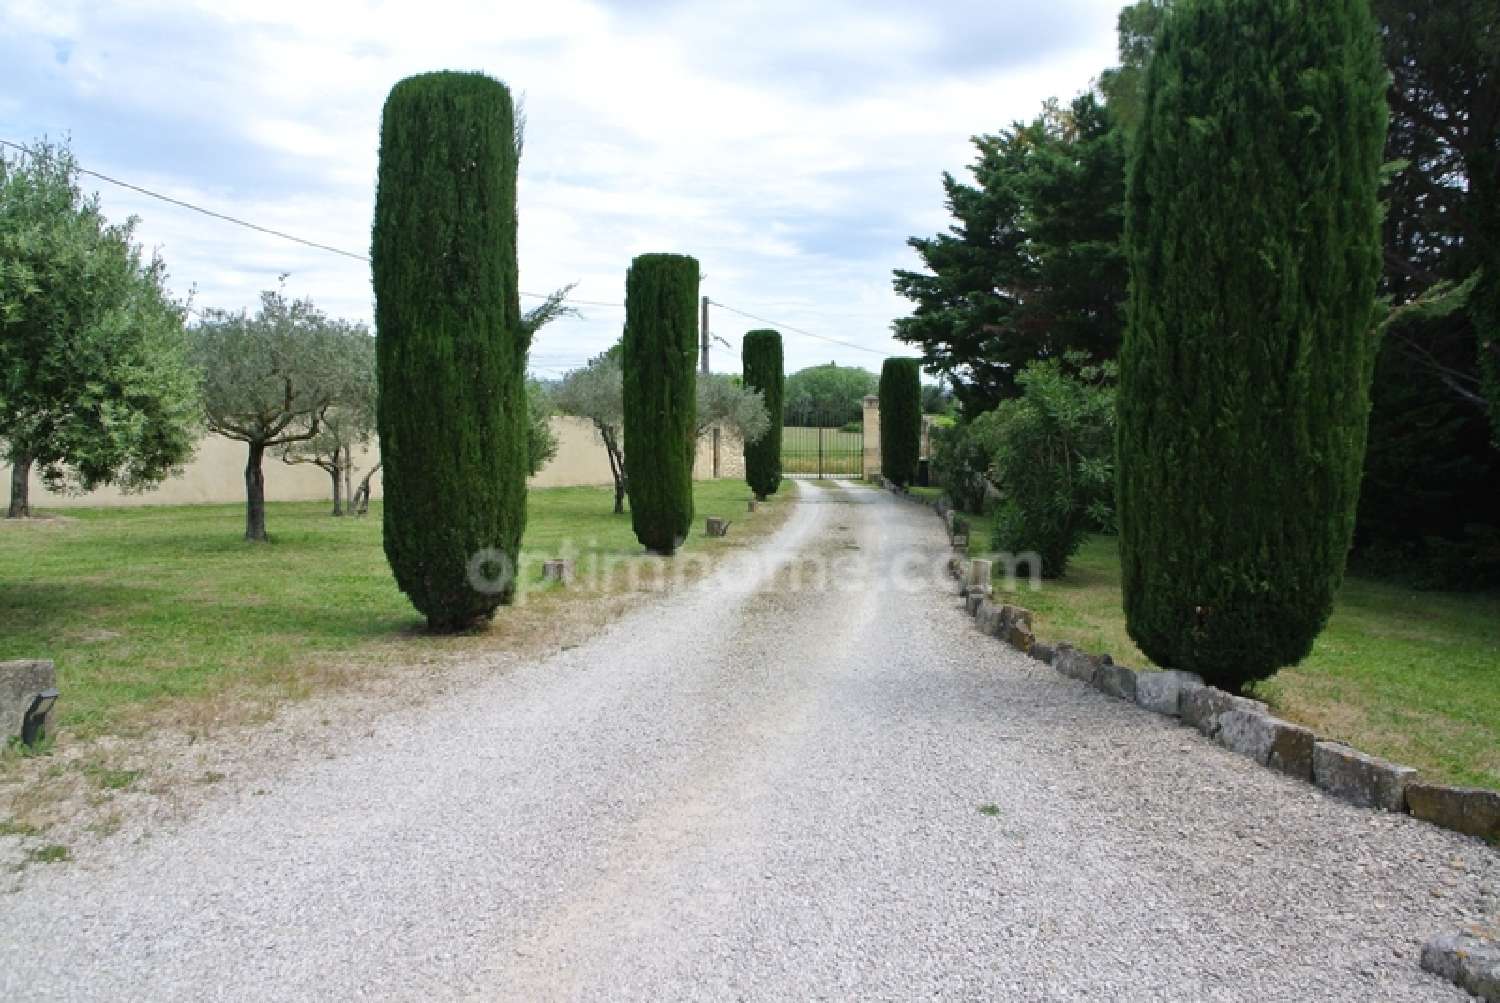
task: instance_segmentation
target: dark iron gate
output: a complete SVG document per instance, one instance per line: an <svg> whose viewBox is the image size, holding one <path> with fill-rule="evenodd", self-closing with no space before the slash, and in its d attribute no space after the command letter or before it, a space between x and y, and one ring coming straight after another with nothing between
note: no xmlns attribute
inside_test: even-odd
<svg viewBox="0 0 1500 1003"><path fill-rule="evenodd" d="M843 416L802 416L800 425L789 422L783 429L782 456L783 475L790 477L825 478L860 478L863 474L864 435L862 421L845 422L837 419Z"/></svg>

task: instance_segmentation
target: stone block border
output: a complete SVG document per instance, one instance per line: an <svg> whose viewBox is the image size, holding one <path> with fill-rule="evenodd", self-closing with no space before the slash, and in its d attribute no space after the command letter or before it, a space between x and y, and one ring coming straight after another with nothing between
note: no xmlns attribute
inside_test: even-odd
<svg viewBox="0 0 1500 1003"><path fill-rule="evenodd" d="M1421 957L1421 964L1424 969L1457 985L1488 1003L1500 1003L1500 943L1475 933L1462 932L1436 937L1424 946Z"/></svg>
<svg viewBox="0 0 1500 1003"><path fill-rule="evenodd" d="M896 495L932 506L945 523L956 552L947 565L982 633L998 638L1043 663L1106 694L1164 716L1175 717L1213 741L1273 769L1314 784L1331 795L1365 808L1404 814L1500 845L1500 792L1423 783L1415 769L1385 761L1335 741L1321 740L1307 728L1275 718L1264 703L1232 695L1205 684L1196 674L1174 670L1147 671L1116 664L1108 654L1089 654L1067 644L1051 644L1034 638L1030 611L993 601L986 586L990 562L967 559L967 529L943 498L924 503L887 484ZM1435 937L1424 946L1420 963L1425 970L1450 981L1488 1003L1500 1003L1500 940L1476 930Z"/></svg>
<svg viewBox="0 0 1500 1003"><path fill-rule="evenodd" d="M949 560L949 571L962 585L966 607L984 633L996 637L1064 674L1118 699L1128 701L1154 713L1177 718L1212 741L1268 767L1314 784L1333 796L1364 807L1411 816L1500 845L1500 792L1421 782L1416 769L1386 761L1334 741L1322 740L1307 728L1274 717L1265 704L1220 691L1188 672L1138 670L1114 663L1110 655L1085 653L1067 644L1050 644L1034 636L1030 611L997 602L975 584L984 580L987 562L969 560L962 551ZM949 509L943 499L929 503L947 522Z"/></svg>

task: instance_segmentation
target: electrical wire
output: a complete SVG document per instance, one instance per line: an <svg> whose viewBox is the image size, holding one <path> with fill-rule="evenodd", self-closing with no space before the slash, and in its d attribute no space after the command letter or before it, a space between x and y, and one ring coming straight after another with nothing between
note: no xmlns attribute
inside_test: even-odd
<svg viewBox="0 0 1500 1003"><path fill-rule="evenodd" d="M74 164L78 172L151 198L225 222L312 248L370 264L370 258L366 255L305 238L194 204L97 171ZM604 307L622 308L624 304L568 298L565 302L571 304ZM33 157L42 156L38 152L22 144L0 139L0 146L9 147ZM534 299L547 300L546 295L521 290L520 295Z"/></svg>
<svg viewBox="0 0 1500 1003"><path fill-rule="evenodd" d="M825 336L750 313L728 305L719 301L710 300L711 305L716 306L740 316L808 337L862 351L883 356L884 352L851 342Z"/></svg>

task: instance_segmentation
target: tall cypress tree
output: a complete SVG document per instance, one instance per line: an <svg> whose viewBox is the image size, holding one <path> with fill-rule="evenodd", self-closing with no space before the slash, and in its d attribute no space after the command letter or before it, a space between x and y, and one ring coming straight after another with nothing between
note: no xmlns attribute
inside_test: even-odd
<svg viewBox="0 0 1500 1003"><path fill-rule="evenodd" d="M1157 663L1192 670L1234 690L1304 657L1330 614L1349 547L1364 451L1373 360L1372 304L1381 261L1378 171L1386 122L1385 73L1367 0L1181 0L1169 13L1152 60L1129 180L1126 241L1133 279L1119 390L1119 520L1125 608L1130 636Z"/></svg>
<svg viewBox="0 0 1500 1003"><path fill-rule="evenodd" d="M410 77L393 87L383 110L372 248L379 391L377 422L384 465L384 548L398 584L435 631L460 630L488 618L513 591L513 571L524 527L528 457L525 362L530 336L521 322L517 287L516 216L517 139L511 94L504 85L479 73L438 72Z"/></svg>
<svg viewBox="0 0 1500 1003"><path fill-rule="evenodd" d="M742 341L742 367L744 383L747 388L761 392L771 424L764 436L744 445L746 482L758 498L763 499L777 492L782 478L781 454L784 418L784 366L782 340L778 331L764 329L747 332Z"/></svg>
<svg viewBox="0 0 1500 1003"><path fill-rule="evenodd" d="M625 466L633 527L639 541L651 552L670 554L686 539L693 516L692 476L696 447L696 379L699 264L693 257L670 254L647 254L636 257L627 273L625 323L623 341Z"/></svg>
<svg viewBox="0 0 1500 1003"><path fill-rule="evenodd" d="M922 413L921 406L920 361L912 358L889 358L884 361L879 385L881 468L883 476L899 486L906 486L916 482L919 466Z"/></svg>

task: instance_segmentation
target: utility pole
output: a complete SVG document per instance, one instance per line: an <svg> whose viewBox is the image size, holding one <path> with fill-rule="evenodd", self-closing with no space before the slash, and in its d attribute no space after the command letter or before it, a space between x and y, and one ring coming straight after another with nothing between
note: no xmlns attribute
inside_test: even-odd
<svg viewBox="0 0 1500 1003"><path fill-rule="evenodd" d="M704 375L708 375L710 371L709 352L710 348L709 311L710 300L705 294L701 299L700 352L700 370Z"/></svg>
<svg viewBox="0 0 1500 1003"><path fill-rule="evenodd" d="M705 294L701 299L700 352L700 371L706 378L710 373L710 361L709 357L710 347L709 312L710 300ZM721 473L721 430L716 425L712 430L712 474L715 479L719 478Z"/></svg>

